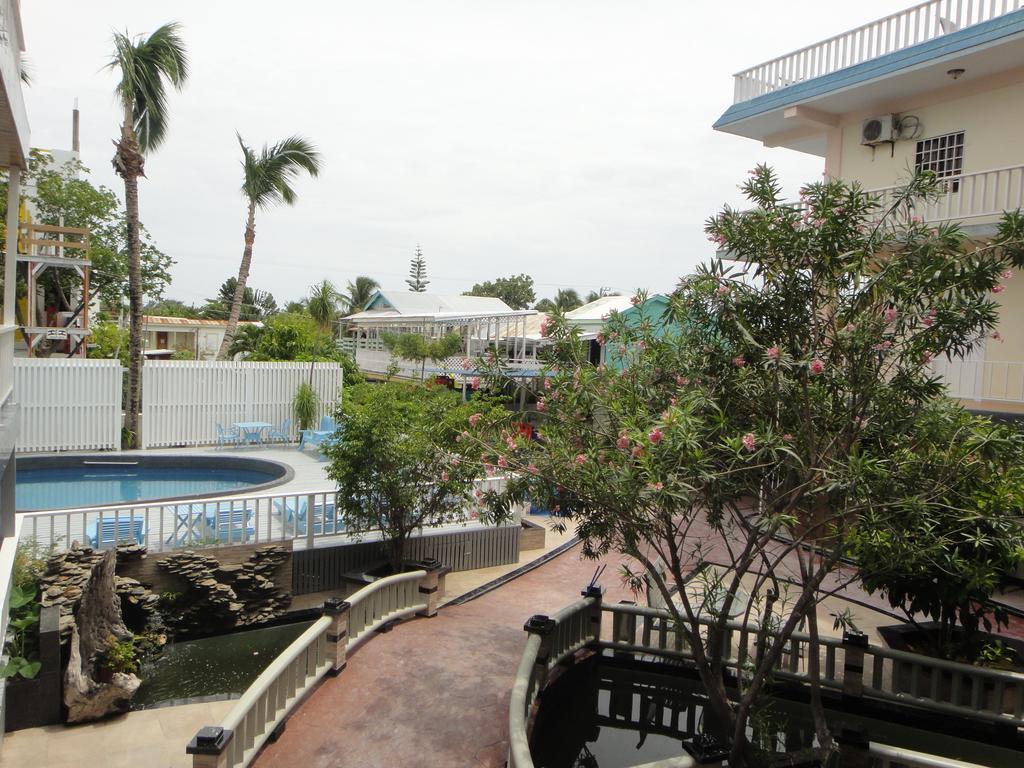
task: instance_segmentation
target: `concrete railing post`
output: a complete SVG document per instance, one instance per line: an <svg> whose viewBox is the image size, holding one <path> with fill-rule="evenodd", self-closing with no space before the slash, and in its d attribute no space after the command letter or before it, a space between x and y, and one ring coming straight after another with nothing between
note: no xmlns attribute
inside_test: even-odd
<svg viewBox="0 0 1024 768"><path fill-rule="evenodd" d="M228 749L234 734L230 729L226 729L219 726L207 726L200 729L186 747L186 753L192 755L192 768L225 768L228 763Z"/></svg>
<svg viewBox="0 0 1024 768"><path fill-rule="evenodd" d="M556 625L554 620L545 615L537 615L531 617L524 625L524 630L529 633L539 635L540 643L535 660L532 675L535 685L534 690L539 694L545 686L548 674L548 667L550 659L553 636L553 631Z"/></svg>
<svg viewBox="0 0 1024 768"><path fill-rule="evenodd" d="M426 572L418 587L419 594L424 597L427 606L422 610L417 612L416 616L432 617L437 614L440 599L444 593L444 578L448 571L437 559L427 559L418 564Z"/></svg>
<svg viewBox="0 0 1024 768"><path fill-rule="evenodd" d="M331 619L331 624L326 633L327 647L327 657L331 663L331 667L327 674L337 676L345 667L347 663L347 652L350 603L339 598L329 598L323 605L323 615Z"/></svg>
<svg viewBox="0 0 1024 768"><path fill-rule="evenodd" d="M869 646L867 634L857 632L844 632L842 637L844 652L844 668L842 694L844 698L860 698L863 691L865 649Z"/></svg>
<svg viewBox="0 0 1024 768"><path fill-rule="evenodd" d="M600 640L601 634L602 612L603 595L604 591L602 587L598 584L589 584L581 591L581 595L585 598L591 598L595 601L588 609L588 636L595 641Z"/></svg>

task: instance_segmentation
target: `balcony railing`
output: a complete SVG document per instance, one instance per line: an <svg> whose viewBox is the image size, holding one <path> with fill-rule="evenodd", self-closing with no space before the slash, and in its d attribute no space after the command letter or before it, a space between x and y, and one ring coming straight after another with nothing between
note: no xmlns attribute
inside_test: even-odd
<svg viewBox="0 0 1024 768"><path fill-rule="evenodd" d="M997 217L1005 212L1024 207L1024 166L1019 165L957 176L940 182L944 191L933 200L915 202L915 214L927 222L964 221L988 217ZM893 186L868 191L878 196L879 202L885 207L891 204L899 187Z"/></svg>
<svg viewBox="0 0 1024 768"><path fill-rule="evenodd" d="M1002 16L1024 7L1024 0L929 0L906 10L867 24L735 74L734 103L739 103L802 81L818 77L931 40L940 36Z"/></svg>
<svg viewBox="0 0 1024 768"><path fill-rule="evenodd" d="M956 360L948 361L943 358L939 358L932 362L932 372L942 377L948 388L947 392L950 397L973 402L990 401L997 403L1024 403L1024 362L976 360Z"/></svg>

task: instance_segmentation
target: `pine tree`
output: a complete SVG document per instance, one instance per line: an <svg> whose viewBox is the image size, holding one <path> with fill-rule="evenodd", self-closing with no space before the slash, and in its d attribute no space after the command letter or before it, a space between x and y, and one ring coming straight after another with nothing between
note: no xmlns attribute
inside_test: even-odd
<svg viewBox="0 0 1024 768"><path fill-rule="evenodd" d="M417 244L415 254L411 262L409 274L411 276L405 281L409 286L409 290L413 292L425 292L426 288L430 281L426 279L426 264L419 244Z"/></svg>

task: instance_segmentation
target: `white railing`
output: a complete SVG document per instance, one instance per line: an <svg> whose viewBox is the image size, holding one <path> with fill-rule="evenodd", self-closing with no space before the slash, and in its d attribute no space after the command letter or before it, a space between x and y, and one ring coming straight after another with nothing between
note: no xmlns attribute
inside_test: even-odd
<svg viewBox="0 0 1024 768"><path fill-rule="evenodd" d="M220 727L230 734L220 766L231 768L249 765L268 738L302 699L333 666L334 659L329 655L330 633L333 623L331 616L323 616L285 649L248 688L222 721ZM425 596L418 591L427 571L417 570L380 579L349 596L347 652L351 652L384 623L405 619L427 607Z"/></svg>
<svg viewBox="0 0 1024 768"><path fill-rule="evenodd" d="M868 755L872 758L871 762L872 768L986 768L974 763L970 763L950 758L940 757L907 749L899 748L872 742L868 748Z"/></svg>
<svg viewBox="0 0 1024 768"><path fill-rule="evenodd" d="M153 553L188 548L239 545L266 545L292 541L294 549L312 549L323 541L373 537L373 532L348 530L338 516L336 490L314 490L245 494L97 507L19 513L22 523L22 539L34 541L45 549L64 550L74 541L100 548L108 548L118 543L139 543ZM502 476L477 480L476 489L483 491L502 491L506 481ZM444 527L461 527L475 522L481 510L475 500L466 507L463 520Z"/></svg>
<svg viewBox="0 0 1024 768"><path fill-rule="evenodd" d="M930 0L908 9L816 43L750 68L734 75L734 103L742 102L796 83L824 75L925 42L957 30L991 20L1024 7L1024 0Z"/></svg>
<svg viewBox="0 0 1024 768"><path fill-rule="evenodd" d="M980 401L984 400L1011 403L1024 403L1024 362L968 360L954 359L950 361L940 358L931 363L932 370L935 374L941 376L948 387L947 394L952 397L964 400Z"/></svg>
<svg viewBox="0 0 1024 768"><path fill-rule="evenodd" d="M211 444L217 442L217 423L228 426L235 422L258 421L279 424L293 416L292 402L300 384L310 383L319 398L321 415L331 413L341 400L343 371L338 363L215 361L152 361L143 366L142 444L143 448Z"/></svg>
<svg viewBox="0 0 1024 768"><path fill-rule="evenodd" d="M13 391L14 383L14 348L17 326L11 325L7 326L0 326L0 407L4 404Z"/></svg>
<svg viewBox="0 0 1024 768"><path fill-rule="evenodd" d="M1008 211L1024 207L1024 164L966 174L940 181L941 193L933 200L914 200L914 214L928 222L967 221L983 217L997 217ZM892 204L899 187L893 186L868 191L886 209Z"/></svg>
<svg viewBox="0 0 1024 768"><path fill-rule="evenodd" d="M847 644L832 638L820 638L818 654L821 686L861 697L907 705L928 711L1024 728L1024 674L988 669L876 646ZM545 685L547 674L568 657L584 647L645 656L657 656L685 662L694 660L683 631L676 630L672 614L667 610L628 604L604 605L598 597L585 597L546 620L527 622L528 638L513 686L509 712L510 768L534 768L528 744L532 706ZM758 631L730 621L724 627L722 651L726 668L738 673L758 657ZM795 632L778 659L774 674L777 678L802 683L809 683L810 637ZM872 744L873 753L884 766L900 764L925 768L964 768L968 763ZM594 615L599 611L612 617L607 625ZM856 675L847 670L861 668ZM718 623L708 618L706 625Z"/></svg>
<svg viewBox="0 0 1024 768"><path fill-rule="evenodd" d="M89 450L115 450L120 448L122 415L122 370L119 361L53 357L49 358L18 358L14 360L14 390L22 410L20 435L17 444L18 452Z"/></svg>

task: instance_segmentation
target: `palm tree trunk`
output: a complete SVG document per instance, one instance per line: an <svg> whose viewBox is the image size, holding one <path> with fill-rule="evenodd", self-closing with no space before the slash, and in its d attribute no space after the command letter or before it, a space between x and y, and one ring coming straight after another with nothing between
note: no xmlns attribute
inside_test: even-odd
<svg viewBox="0 0 1024 768"><path fill-rule="evenodd" d="M255 233L255 202L250 200L244 238L244 247L234 295L231 306L224 338L217 356L221 360L226 359L228 351L236 331L245 289L250 270Z"/></svg>
<svg viewBox="0 0 1024 768"><path fill-rule="evenodd" d="M144 161L133 126L133 114L131 106L126 106L121 135L113 162L116 172L124 179L129 270L129 315L130 329L126 425L127 434L125 442L127 448L137 448L139 444L139 418L142 396L142 276L141 278L138 178L144 175Z"/></svg>

